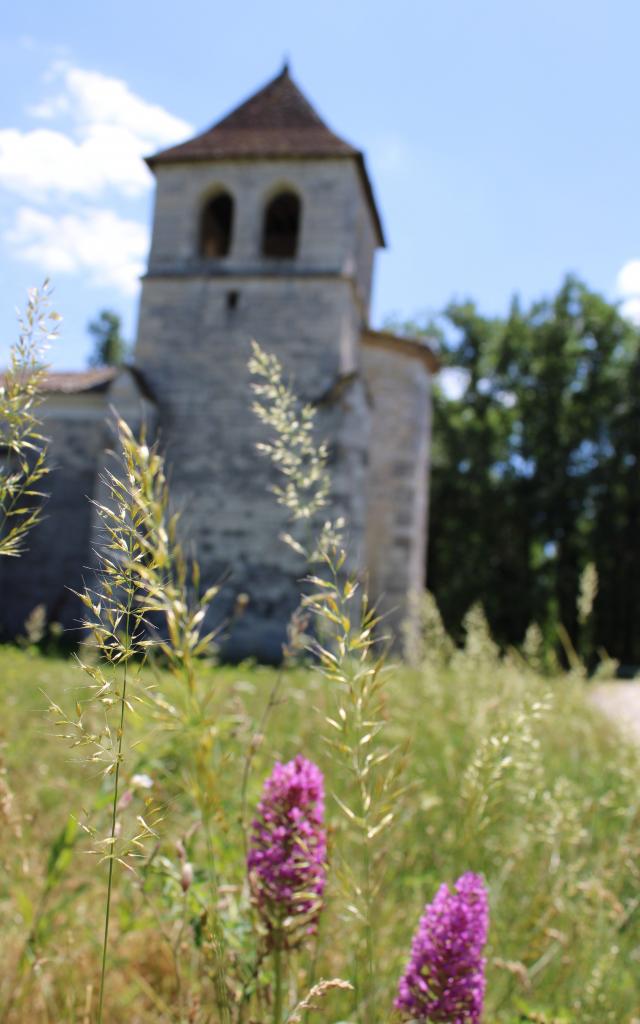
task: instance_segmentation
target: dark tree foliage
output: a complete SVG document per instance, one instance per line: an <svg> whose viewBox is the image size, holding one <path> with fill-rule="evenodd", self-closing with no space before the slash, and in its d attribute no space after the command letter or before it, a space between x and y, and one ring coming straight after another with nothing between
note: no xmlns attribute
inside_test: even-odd
<svg viewBox="0 0 640 1024"><path fill-rule="evenodd" d="M504 644L520 642L529 623L536 621L551 639L560 621L577 644L579 632L576 609L580 574L589 561L596 564L600 584L590 633L594 644L626 663L640 664L640 350L638 330L622 318L616 308L576 279L568 277L555 297L522 309L515 301L506 320L484 318L471 303L453 305L446 311L440 351L444 368L458 368L462 390L452 398L445 369L436 387L428 568L429 586L438 599L446 624L457 634L464 613L473 602L481 601L497 638Z"/></svg>
<svg viewBox="0 0 640 1024"><path fill-rule="evenodd" d="M96 320L89 322L88 329L94 340L94 349L89 360L91 366L119 366L125 362L129 348L122 335L122 320L118 314L110 310L102 310Z"/></svg>

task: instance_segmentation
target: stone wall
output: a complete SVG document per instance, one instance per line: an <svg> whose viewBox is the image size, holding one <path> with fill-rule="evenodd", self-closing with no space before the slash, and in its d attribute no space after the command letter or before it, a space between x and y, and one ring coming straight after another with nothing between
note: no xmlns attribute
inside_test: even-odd
<svg viewBox="0 0 640 1024"><path fill-rule="evenodd" d="M385 626L397 636L406 617L408 597L423 590L425 582L429 463L431 431L431 380L429 371L421 359L391 351L389 347L375 346L363 345L365 378L371 402L371 430L367 492L366 553L370 591L385 619Z"/></svg>
<svg viewBox="0 0 640 1024"><path fill-rule="evenodd" d="M48 492L42 520L26 539L27 550L19 559L0 559L0 617L3 634L11 636L23 631L25 620L37 605L45 605L48 620L62 624L68 630L73 630L81 617L81 604L71 591L81 589L83 576L90 561L90 543L92 512L88 498L93 497L100 452L105 448L106 410L104 396L67 395L48 399L42 410L44 430L50 441L49 458L50 472L43 482L43 489Z"/></svg>
<svg viewBox="0 0 640 1024"><path fill-rule="evenodd" d="M364 478L368 431L368 411L362 379L357 376L335 401L326 400L337 380L357 366L359 319L350 283L341 279L274 277L224 279L190 275L149 277L144 284L136 358L159 403L159 438L166 454L173 501L182 514L182 532L193 554L197 554L206 581L229 577L215 609L220 620L230 615L238 593L247 593L251 599L243 621L234 628L229 655L253 654L272 661L278 657L289 616L297 605L305 566L279 539L287 520L270 490L278 478L267 460L256 451L257 442L265 439L265 430L252 413L248 364L251 337L280 358L298 394L306 401L320 401L318 431L330 441L334 490L333 512L349 520L354 564L361 559L364 525ZM235 308L228 309L228 290L236 292Z"/></svg>

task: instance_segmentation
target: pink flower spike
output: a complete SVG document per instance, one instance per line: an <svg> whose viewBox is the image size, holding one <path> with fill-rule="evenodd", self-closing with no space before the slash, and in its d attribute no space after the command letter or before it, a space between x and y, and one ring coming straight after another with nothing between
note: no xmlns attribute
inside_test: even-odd
<svg viewBox="0 0 640 1024"><path fill-rule="evenodd" d="M248 867L251 888L255 904L266 926L272 946L279 948L290 948L301 943L306 935L315 932L326 881L326 835L324 825L324 783L321 771L314 763L299 755L287 764L277 763L265 783L255 819L251 828Z"/></svg>
<svg viewBox="0 0 640 1024"><path fill-rule="evenodd" d="M448 1024L480 1024L485 990L485 959L481 956L487 937L489 918L488 900L484 883L478 875L468 872L459 878L452 894L446 884L441 886L432 903L426 906L413 940L410 960L400 981L395 1006L412 1020Z"/></svg>

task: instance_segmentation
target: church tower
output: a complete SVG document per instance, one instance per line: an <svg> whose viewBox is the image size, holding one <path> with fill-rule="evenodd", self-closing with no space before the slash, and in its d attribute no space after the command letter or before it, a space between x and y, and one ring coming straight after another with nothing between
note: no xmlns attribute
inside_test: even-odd
<svg viewBox="0 0 640 1024"><path fill-rule="evenodd" d="M368 320L374 251L385 242L363 154L332 132L297 88L286 66L274 80L206 132L148 159L157 184L151 251L141 299L135 361L157 403L159 438L165 451L174 504L182 510L183 532L208 581L226 576L227 614L239 592L249 595L249 607L229 638L231 656L278 657L289 615L296 606L304 568L278 539L285 516L269 490L274 472L255 451L262 429L250 411L251 396L247 366L252 338L279 357L301 398L319 404L321 432L331 444L334 511L346 514L350 549L357 567L365 564L366 505L371 416L362 366L361 338Z"/></svg>
<svg viewBox="0 0 640 1024"><path fill-rule="evenodd" d="M166 454L173 502L182 513L182 531L189 551L198 557L206 583L227 579L216 612L227 619L239 594L248 595L247 611L229 632L225 651L232 657L278 658L306 567L278 538L286 525L286 516L270 493L275 471L255 450L264 430L252 413L248 362L252 338L280 358L299 395L318 409L318 433L331 444L332 515L345 514L351 568L364 573L391 629L400 626L411 592L424 586L432 353L421 343L368 328L374 253L385 241L364 156L325 125L284 68L280 75L207 131L146 161L158 179L152 248L143 282L135 359L137 372L155 400L160 441Z"/></svg>

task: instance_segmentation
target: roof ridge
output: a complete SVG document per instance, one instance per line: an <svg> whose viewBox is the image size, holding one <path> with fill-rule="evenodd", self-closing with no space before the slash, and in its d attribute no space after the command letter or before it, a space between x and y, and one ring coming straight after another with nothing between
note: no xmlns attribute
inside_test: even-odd
<svg viewBox="0 0 640 1024"><path fill-rule="evenodd" d="M363 344L384 349L398 355L404 355L420 359L427 367L430 373L436 373L440 367L440 362L437 354L425 339L410 336L398 335L391 331L383 329L377 329L367 326L361 331L361 340Z"/></svg>

